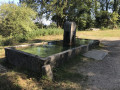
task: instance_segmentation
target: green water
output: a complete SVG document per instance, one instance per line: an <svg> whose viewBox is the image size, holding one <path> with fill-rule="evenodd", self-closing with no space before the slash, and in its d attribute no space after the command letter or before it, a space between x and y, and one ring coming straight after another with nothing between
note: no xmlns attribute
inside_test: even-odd
<svg viewBox="0 0 120 90"><path fill-rule="evenodd" d="M22 49L17 49L28 53L29 53L40 56L41 57L45 57L58 53L69 49L72 48L82 45L89 44L87 43L91 43L94 41L90 40L80 39L76 39L76 45L75 46L67 47L63 47L62 42L56 42L58 43L55 42L51 43L53 42L46 44L48 45L34 46Z"/></svg>
<svg viewBox="0 0 120 90"><path fill-rule="evenodd" d="M89 44L94 42L94 40L86 39L76 39L76 46L84 45Z"/></svg>

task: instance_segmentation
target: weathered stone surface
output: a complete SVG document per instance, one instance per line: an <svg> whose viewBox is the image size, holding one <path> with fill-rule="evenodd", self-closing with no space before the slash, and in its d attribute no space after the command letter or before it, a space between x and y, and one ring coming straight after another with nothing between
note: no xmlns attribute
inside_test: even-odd
<svg viewBox="0 0 120 90"><path fill-rule="evenodd" d="M50 80L53 80L53 73L51 69L51 66L49 65L46 65L42 66L42 71L43 75L48 76L46 77Z"/></svg>
<svg viewBox="0 0 120 90"><path fill-rule="evenodd" d="M108 51L102 50L93 50L89 51L87 53L83 54L85 57L92 58L96 60L103 60L104 58L108 53Z"/></svg>
<svg viewBox="0 0 120 90"><path fill-rule="evenodd" d="M5 50L6 62L10 63L11 64L16 66L17 67L23 68L29 70L33 71L34 72L41 73L41 69L45 62L46 60L47 62L47 59L45 60L41 58L38 56L34 55L21 51L9 48L5 48Z"/></svg>
<svg viewBox="0 0 120 90"><path fill-rule="evenodd" d="M71 45L75 44L76 30L76 26L75 22L67 22L69 21L65 22L64 27L64 40L63 38L64 45Z"/></svg>

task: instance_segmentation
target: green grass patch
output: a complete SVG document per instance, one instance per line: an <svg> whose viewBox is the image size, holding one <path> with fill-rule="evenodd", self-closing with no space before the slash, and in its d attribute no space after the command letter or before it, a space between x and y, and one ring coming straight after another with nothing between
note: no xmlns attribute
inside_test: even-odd
<svg viewBox="0 0 120 90"><path fill-rule="evenodd" d="M86 38L85 37L87 38L88 37L98 37L102 38L113 37L120 37L120 30L101 30L99 31L79 31L77 34L77 36L82 37Z"/></svg>
<svg viewBox="0 0 120 90"><path fill-rule="evenodd" d="M74 58L70 59L64 63L61 67L57 68L56 68L53 70L55 79L57 81L67 81L65 80L70 81L74 81L74 82L78 81L82 81L87 79L87 76L81 75L83 74L78 73L75 71L70 70L73 69L71 68L80 63L83 63L84 62L82 58L83 58L81 55L79 56L77 56L73 59Z"/></svg>

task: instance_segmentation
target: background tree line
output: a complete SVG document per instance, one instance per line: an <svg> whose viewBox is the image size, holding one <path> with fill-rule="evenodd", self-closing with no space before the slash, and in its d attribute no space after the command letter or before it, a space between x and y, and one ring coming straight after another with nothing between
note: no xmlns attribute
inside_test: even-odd
<svg viewBox="0 0 120 90"><path fill-rule="evenodd" d="M8 45L9 43L22 42L31 38L39 36L52 35L56 35L64 33L62 29L49 29L48 31L48 28L63 28L64 26L64 22L67 21L72 21L76 22L78 30L84 30L92 27L99 28L103 28L101 29L108 28L112 29L117 28L119 28L120 26L120 1L118 0L19 0L19 4L17 5L12 3L0 5L0 39L0 44L3 45ZM47 19L51 18L52 21L56 23L53 23L49 26L44 26L40 23L35 23L36 18L42 18L43 14L45 15ZM44 30L39 28L45 28Z"/></svg>
<svg viewBox="0 0 120 90"><path fill-rule="evenodd" d="M79 30L82 29L80 30L86 29L91 27L106 28L115 28L119 27L120 19L119 17L120 13L120 0L20 0L20 3L26 3L28 7L30 7L37 11L39 16L43 15L41 14L46 14L46 18L52 17L52 21L56 22L57 26L63 28L63 25L65 21L75 21L77 24Z"/></svg>
<svg viewBox="0 0 120 90"><path fill-rule="evenodd" d="M63 30L61 29L58 30L54 29L50 29L55 27L55 24L53 23L47 28L46 26L45 29L39 29L40 25L39 26L36 22L35 24L35 19L38 17L38 13L36 11L29 7L25 4L21 4L17 5L13 3L5 3L1 5L0 6L0 45L5 45L16 44L20 42L23 42L27 40L32 39L36 37L48 35L58 35L63 33Z"/></svg>

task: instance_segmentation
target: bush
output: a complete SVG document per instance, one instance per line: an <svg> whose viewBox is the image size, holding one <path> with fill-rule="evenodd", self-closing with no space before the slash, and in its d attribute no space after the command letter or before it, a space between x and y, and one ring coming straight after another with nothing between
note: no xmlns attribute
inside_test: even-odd
<svg viewBox="0 0 120 90"><path fill-rule="evenodd" d="M57 27L56 23L52 22L48 27L49 28L57 28Z"/></svg>
<svg viewBox="0 0 120 90"><path fill-rule="evenodd" d="M16 39L19 34L25 35L29 32L33 30L37 29L37 28L33 21L31 20L35 18L36 14L37 13L30 8L26 7L26 5L24 4L20 4L22 5L18 6L14 4L4 4L0 6L0 34L5 37L11 36Z"/></svg>
<svg viewBox="0 0 120 90"><path fill-rule="evenodd" d="M27 33L27 37L28 39L40 36L55 35L58 35L63 34L63 30L62 29L54 28L53 29L49 28L47 29L38 29L33 31L35 32L31 32Z"/></svg>
<svg viewBox="0 0 120 90"><path fill-rule="evenodd" d="M3 39L1 35L0 36L0 46L4 45L3 44Z"/></svg>
<svg viewBox="0 0 120 90"><path fill-rule="evenodd" d="M6 45L4 46L9 45L14 45L19 43L24 42L31 39L41 36L54 35L59 35L63 34L63 30L61 29L56 28L52 29L50 28L48 29L38 29L31 32L29 32L25 35L19 34L19 35L14 37L10 36L5 38L5 37L0 36L0 46Z"/></svg>
<svg viewBox="0 0 120 90"><path fill-rule="evenodd" d="M35 22L37 23L35 23L38 28L41 29L42 29L44 25L41 23Z"/></svg>
<svg viewBox="0 0 120 90"><path fill-rule="evenodd" d="M118 17L119 17L118 13L114 12L111 14L111 22L112 26L111 24L113 30L113 28L117 28L117 21L119 20Z"/></svg>

